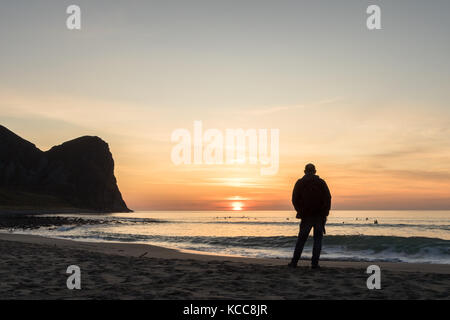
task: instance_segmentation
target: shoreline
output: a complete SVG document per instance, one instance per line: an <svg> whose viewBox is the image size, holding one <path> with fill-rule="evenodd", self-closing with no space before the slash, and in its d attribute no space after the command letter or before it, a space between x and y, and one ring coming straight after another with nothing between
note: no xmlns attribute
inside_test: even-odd
<svg viewBox="0 0 450 320"><path fill-rule="evenodd" d="M130 257L140 257L170 259L189 259L201 261L227 261L253 264L253 263L266 265L281 266L286 266L290 259L266 258L259 258L224 255L206 252L168 248L150 244L132 243L110 242L98 242L80 241L68 239L62 239L46 237L38 235L31 235L0 232L0 240L59 247L77 250L85 250L110 255L114 255ZM348 268L365 269L370 265L378 265L380 268L392 271L413 272L419 272L443 274L450 274L450 266L446 264L414 263L397 262L355 261L325 260L320 260L321 267L340 268ZM309 266L309 260L299 260L299 265L304 266Z"/></svg>
<svg viewBox="0 0 450 320"><path fill-rule="evenodd" d="M141 299L172 299L213 300L220 299L245 300L290 299L450 299L450 268L446 265L391 263L379 263L381 270L381 290L368 290L366 283L369 276L366 272L367 267L373 263L337 261L322 261L320 270L310 270L308 261L302 260L296 269L288 268L286 259L265 259L225 256L187 252L147 244L84 242L31 235L0 233L0 299L41 299L45 300L64 299L118 299L122 300ZM81 274L81 290L68 290L66 284L69 275L65 272L70 265L80 266Z"/></svg>

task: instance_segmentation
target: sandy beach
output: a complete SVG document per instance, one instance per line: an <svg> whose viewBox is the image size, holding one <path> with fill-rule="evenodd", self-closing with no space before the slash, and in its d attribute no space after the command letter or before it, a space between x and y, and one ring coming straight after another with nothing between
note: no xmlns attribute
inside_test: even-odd
<svg viewBox="0 0 450 320"><path fill-rule="evenodd" d="M0 299L450 299L450 268L446 265L391 263L378 263L382 271L381 290L368 290L366 286L366 268L371 263L353 262L322 261L322 270L310 270L308 261L302 261L297 269L288 269L284 259L258 259L197 254L143 244L103 243L93 243L47 238L36 236L0 233ZM66 270L69 265L78 265L81 269L81 290L69 290L66 286L67 275Z"/></svg>

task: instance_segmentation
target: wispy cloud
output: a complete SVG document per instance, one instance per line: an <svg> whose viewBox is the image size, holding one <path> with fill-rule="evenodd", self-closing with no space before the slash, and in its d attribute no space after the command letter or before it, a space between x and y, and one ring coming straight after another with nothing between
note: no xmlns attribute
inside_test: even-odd
<svg viewBox="0 0 450 320"><path fill-rule="evenodd" d="M242 111L239 113L244 113L250 115L266 115L280 112L289 110L293 110L302 109L320 106L322 105L331 104L342 100L342 98L338 97L334 98L326 99L311 103L307 104L290 105L282 106L278 106L262 108L253 109Z"/></svg>

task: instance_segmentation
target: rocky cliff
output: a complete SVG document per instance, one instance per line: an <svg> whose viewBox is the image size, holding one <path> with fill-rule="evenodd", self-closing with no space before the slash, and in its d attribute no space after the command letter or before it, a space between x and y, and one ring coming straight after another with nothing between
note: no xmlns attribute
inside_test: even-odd
<svg viewBox="0 0 450 320"><path fill-rule="evenodd" d="M82 212L129 212L119 190L114 173L114 162L108 144L98 137L86 136L75 139L54 147L44 153L33 144L23 139L4 127L0 125L0 212L23 211L67 211L74 212L78 210Z"/></svg>

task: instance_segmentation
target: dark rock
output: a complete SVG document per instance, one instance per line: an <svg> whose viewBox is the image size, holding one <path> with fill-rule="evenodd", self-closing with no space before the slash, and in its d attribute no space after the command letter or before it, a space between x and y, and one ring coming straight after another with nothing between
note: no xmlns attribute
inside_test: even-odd
<svg viewBox="0 0 450 320"><path fill-rule="evenodd" d="M41 151L33 144L23 139L4 127L0 125L0 212L4 211L25 210L31 211L35 209L73 211L80 209L84 212L130 212L121 195L114 174L114 162L108 144L98 137L86 136L75 139L54 147L46 152Z"/></svg>

